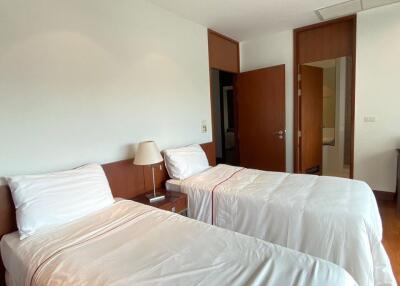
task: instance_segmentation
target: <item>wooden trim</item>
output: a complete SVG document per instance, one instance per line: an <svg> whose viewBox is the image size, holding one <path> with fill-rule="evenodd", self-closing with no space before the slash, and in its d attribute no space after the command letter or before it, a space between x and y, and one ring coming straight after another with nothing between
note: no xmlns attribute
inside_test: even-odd
<svg viewBox="0 0 400 286"><path fill-rule="evenodd" d="M355 107L356 101L355 103L356 81L356 59L357 55L356 54L357 22L357 17L356 14L353 18L353 44L352 67L352 83L351 114L351 132L350 155L350 178L354 178L354 151L355 141L354 143L355 137Z"/></svg>
<svg viewBox="0 0 400 286"><path fill-rule="evenodd" d="M376 200L385 201L394 201L396 196L396 193L380 191L378 190L373 190L373 192L375 196Z"/></svg>
<svg viewBox="0 0 400 286"><path fill-rule="evenodd" d="M298 72L299 74L298 68L297 45L298 30L293 30L293 60L294 58L293 67L293 100L294 98L293 117L293 163L294 173L298 173L300 169L299 166L299 146L300 144L298 135L299 129L299 123L298 118L299 114L298 107L299 109L298 96Z"/></svg>
<svg viewBox="0 0 400 286"><path fill-rule="evenodd" d="M294 125L293 132L293 152L294 172L299 174L300 170L299 165L300 159L300 155L301 142L299 142L298 134L300 130L299 113L298 84L298 74L299 54L298 56L299 45L298 38L300 33L303 32L335 24L351 21L353 22L352 53L351 55L352 59L352 96L351 100L352 104L351 111L351 133L350 154L350 178L354 178L354 147L355 125L355 89L356 67L356 44L357 22L357 16L355 15L348 16L302 27L293 30L293 56L294 60L293 71L293 80L294 116L293 121Z"/></svg>
<svg viewBox="0 0 400 286"><path fill-rule="evenodd" d="M210 99L211 117L211 123L210 125L212 129L212 141L215 145L216 139L216 130L214 127L215 118L214 111L215 106L214 105L213 97L212 80L212 69L210 66L209 71L209 76L210 94Z"/></svg>
<svg viewBox="0 0 400 286"><path fill-rule="evenodd" d="M356 19L356 15L354 14L355 15L351 15L334 19L325 21L318 23L313 24L301 27L294 29L295 34L296 33L314 29L329 25L345 22L347 21Z"/></svg>

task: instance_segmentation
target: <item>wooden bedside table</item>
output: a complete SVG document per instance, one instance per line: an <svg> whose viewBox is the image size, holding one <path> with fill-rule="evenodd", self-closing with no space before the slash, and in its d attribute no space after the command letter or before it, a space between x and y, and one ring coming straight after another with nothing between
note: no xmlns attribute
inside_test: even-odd
<svg viewBox="0 0 400 286"><path fill-rule="evenodd" d="M161 209L177 213L186 216L187 214L187 195L183 193L179 192L167 191L164 189L158 189L157 192L164 194L166 198L164 200L152 203L149 202L148 198L146 198L145 194L139 195L131 199L134 201L155 207Z"/></svg>

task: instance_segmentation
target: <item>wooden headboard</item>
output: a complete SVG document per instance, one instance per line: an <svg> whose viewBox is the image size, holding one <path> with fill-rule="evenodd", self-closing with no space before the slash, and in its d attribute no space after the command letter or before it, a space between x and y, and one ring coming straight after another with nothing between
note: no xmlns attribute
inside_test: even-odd
<svg viewBox="0 0 400 286"><path fill-rule="evenodd" d="M114 197L119 197L128 199L151 190L152 190L152 183L151 168L148 167L136 166L132 164L133 159L130 159L102 165L108 179ZM17 230L15 218L15 209L8 186L0 186L0 240L3 235ZM201 145L207 155L210 165L214 166L216 163L215 144L212 142ZM161 168L156 168L156 183L157 187L163 186L168 177L168 175L163 164L160 164ZM0 258L0 285L5 285L4 278L4 267Z"/></svg>

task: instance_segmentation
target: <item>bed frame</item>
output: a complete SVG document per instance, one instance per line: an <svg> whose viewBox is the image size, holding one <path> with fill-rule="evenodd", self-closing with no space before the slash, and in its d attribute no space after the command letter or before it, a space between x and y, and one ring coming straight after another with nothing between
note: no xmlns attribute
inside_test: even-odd
<svg viewBox="0 0 400 286"><path fill-rule="evenodd" d="M152 185L151 168L132 165L133 158L127 160L119 161L102 165L110 185L114 197L119 197L128 199L152 190ZM17 230L15 216L15 209L8 186L0 186L0 239L4 235ZM215 148L215 144L211 142L201 145L208 158L210 165L214 166L216 163ZM159 188L163 186L168 178L168 175L163 164L160 164L160 168L156 168L156 186ZM4 268L1 258L0 261L0 286L5 285Z"/></svg>

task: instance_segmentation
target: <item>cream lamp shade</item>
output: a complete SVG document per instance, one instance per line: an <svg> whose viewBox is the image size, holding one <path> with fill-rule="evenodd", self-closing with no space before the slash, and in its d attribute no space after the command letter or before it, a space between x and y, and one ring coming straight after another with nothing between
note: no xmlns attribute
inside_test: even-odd
<svg viewBox="0 0 400 286"><path fill-rule="evenodd" d="M133 164L138 165L151 165L159 163L163 161L163 159L157 146L154 141L147 141L139 143L139 144Z"/></svg>

